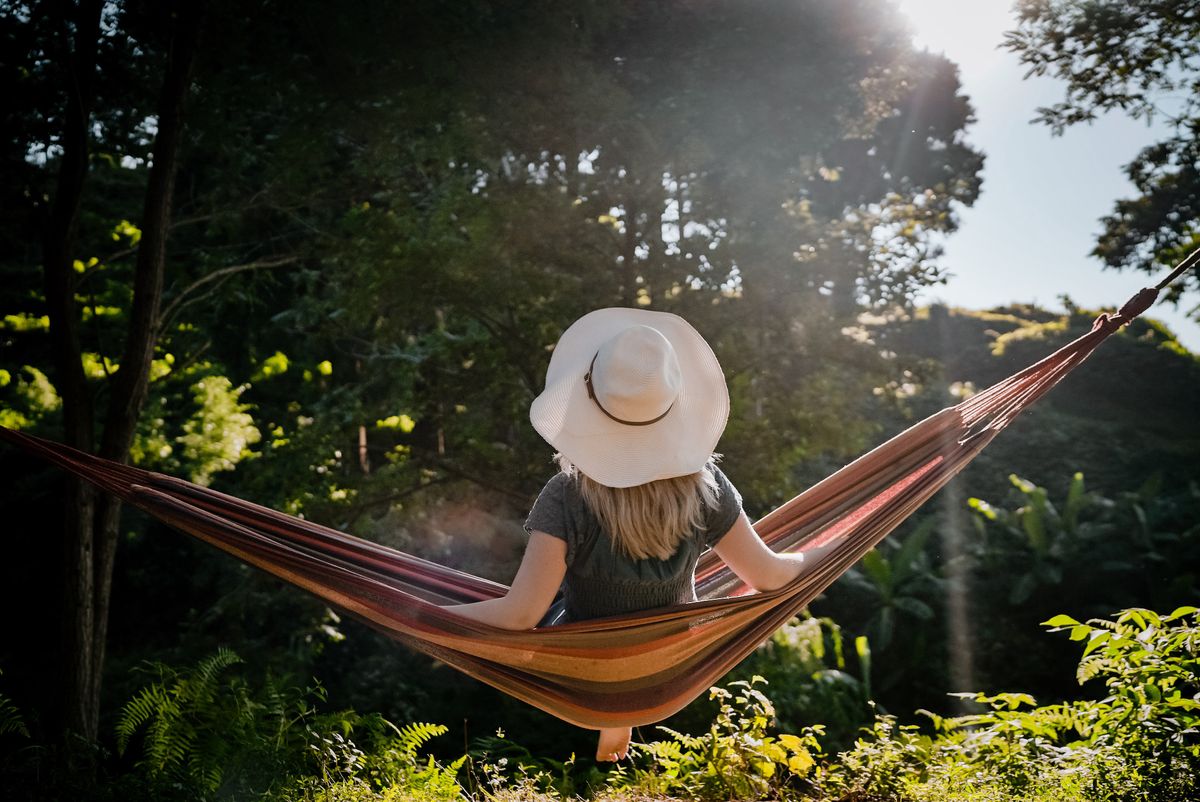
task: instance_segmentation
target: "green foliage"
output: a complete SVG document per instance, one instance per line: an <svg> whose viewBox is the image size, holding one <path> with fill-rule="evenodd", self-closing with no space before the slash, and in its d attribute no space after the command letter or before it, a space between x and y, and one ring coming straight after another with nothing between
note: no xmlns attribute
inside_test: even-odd
<svg viewBox="0 0 1200 802"><path fill-rule="evenodd" d="M14 383L12 373L6 370L0 370L0 425L15 429L27 428L61 407L61 400L44 372L31 365L23 365L18 372Z"/></svg>
<svg viewBox="0 0 1200 802"><path fill-rule="evenodd" d="M768 735L774 706L755 686L761 678L712 690L721 707L708 732L696 737L661 728L670 738L636 746L634 764L610 775L610 786L656 795L675 795L700 799L743 799L766 798L834 800L1070 800L1074 802L1183 802L1200 790L1200 618L1195 607L1182 607L1165 616L1143 609L1127 609L1114 618L1082 622L1060 615L1045 624L1085 645L1078 673L1081 682L1101 680L1105 686L1102 698L1042 705L1026 693L968 694L984 711L948 719L924 711L932 729L899 723L895 716L879 715L848 750L832 756L822 752L820 727L801 730L799 735Z"/></svg>
<svg viewBox="0 0 1200 802"><path fill-rule="evenodd" d="M1011 586L1007 601L1012 605L1024 605L1036 591L1052 591L1072 579L1071 588L1086 577L1090 583L1099 571L1126 583L1147 584L1148 574L1154 573L1159 595L1186 594L1195 588L1196 577L1188 556L1196 526L1180 528L1200 503L1200 487L1193 485L1177 496L1164 495L1161 475L1152 476L1136 491L1120 493L1115 499L1085 490L1084 474L1076 472L1059 504L1051 502L1047 489L1015 475L1009 477L1021 503L1013 509L1003 509L976 498L969 499L979 538L975 549L984 570L1003 577ZM1071 595L1086 604L1090 597Z"/></svg>
<svg viewBox="0 0 1200 802"><path fill-rule="evenodd" d="M808 725L819 723L826 734L826 745L839 746L850 742L859 728L871 720L870 693L870 651L865 637L855 638L854 655L858 660L857 675L847 657L844 631L833 619L805 614L787 623L735 670L733 678L753 681L759 675L768 682L774 699L774 714L781 729L796 732ZM708 708L697 706L697 714Z"/></svg>
<svg viewBox="0 0 1200 802"><path fill-rule="evenodd" d="M1166 771L1200 772L1200 616L1195 606L1182 606L1165 616L1141 607L1122 611L1115 621L1095 618L1083 624L1066 616L1057 616L1044 623L1054 631L1069 630L1071 639L1086 643L1076 675L1080 683L1102 680L1108 695L1099 704L1083 706L1073 727L1091 743L1116 746L1150 766L1160 766Z"/></svg>
<svg viewBox="0 0 1200 802"><path fill-rule="evenodd" d="M886 651L892 643L898 618L905 616L924 622L935 617L931 601L940 594L941 580L936 574L926 551L927 544L937 530L937 518L928 517L921 520L904 539L891 538L865 555L861 562L861 568L853 568L845 574L847 581L860 587L870 597L873 613L866 626L870 642L881 651Z"/></svg>
<svg viewBox="0 0 1200 802"><path fill-rule="evenodd" d="M227 668L242 661L232 652L223 648L191 669L179 670L159 663L148 667L157 677L124 705L116 728L118 749L124 753L136 736L141 735L139 767L152 782L193 788L205 796L221 789L228 775L253 767L260 771L279 766L289 736L294 737L292 722L311 713L305 695L269 681L257 695L240 677L221 677Z"/></svg>
<svg viewBox="0 0 1200 802"><path fill-rule="evenodd" d="M788 785L775 792L800 791L821 799L990 800L1057 800L1142 802L1192 799L1200 786L1200 615L1189 605L1164 616L1145 609L1128 609L1111 619L1094 619L1085 623L1060 615L1045 623L1055 631L1064 630L1085 647L1077 670L1080 682L1103 681L1103 698L1038 706L1033 697L1023 693L969 694L985 711L952 719L926 713L934 732L923 732L915 725L901 725L893 716L879 716L850 749L830 758L820 757L805 776L812 784ZM658 760L660 773L678 767L680 748L706 741L675 739L644 749ZM742 777L727 776L723 788L746 786L760 777L751 763L725 765L727 775L741 771ZM762 714L765 705L758 700L749 710ZM752 730L759 718L741 726ZM683 789L685 780L672 780ZM660 775L644 772L651 780Z"/></svg>
<svg viewBox="0 0 1200 802"><path fill-rule="evenodd" d="M899 724L894 716L879 715L869 727L863 728L862 734L850 749L837 755L834 761L822 767L822 788L829 797L874 800L906 799L911 797L913 790L929 780L931 759L933 755L933 739L919 733L916 726Z"/></svg>
<svg viewBox="0 0 1200 802"><path fill-rule="evenodd" d="M223 648L190 669L177 669L159 663L148 667L157 677L124 705L116 729L118 749L138 752L137 777L155 794L188 799L239 798L253 794L266 794L265 799L294 800L413 799L431 802L459 799L460 791L456 778L466 756L444 766L418 752L433 738L448 732L443 725L416 723L398 727L377 714L363 715L353 712L318 713L314 705L325 698L320 685L304 690L270 678L255 686L230 670L243 661L232 652Z"/></svg>
<svg viewBox="0 0 1200 802"><path fill-rule="evenodd" d="M1107 112L1118 111L1136 119L1165 121L1168 135L1142 150L1125 170L1137 190L1136 197L1117 201L1093 252L1111 267L1156 271L1176 263L1200 244L1200 206L1197 201L1200 178L1195 168L1200 152L1196 131L1200 121L1200 68L1197 61L1200 24L1192 0L1140 0L1136 2L1079 2L1075 0L1022 0L1016 4L1017 28L1007 34L1006 47L1019 54L1030 75L1053 75L1065 84L1065 100L1039 111L1039 119L1058 134L1068 126L1090 122ZM1166 295L1178 299L1185 287L1200 287L1200 274L1193 270L1181 277ZM1200 316L1200 304L1190 312Z"/></svg>
<svg viewBox="0 0 1200 802"><path fill-rule="evenodd" d="M831 744L846 745L857 730L873 716L866 704L872 698L884 708L892 705L893 696L903 699L902 704L912 704L915 689L942 696L944 686L941 674L947 662L939 650L946 639L943 610L949 584L941 544L945 522L940 515L922 515L907 522L838 579L832 588L813 604L817 610L836 617L847 633L860 633L854 647L861 668L858 673L866 687L859 692L852 728L835 725L821 708L813 708L806 718L787 718L786 722L816 720L830 723ZM758 672L775 679L765 666Z"/></svg>
<svg viewBox="0 0 1200 802"><path fill-rule="evenodd" d="M249 447L261 440L261 435L247 411L250 406L237 402L244 388L234 388L230 380L223 376L207 376L193 386L194 396L198 409L194 416L184 424L182 436L178 440L183 447L184 457L192 467L191 480L206 486L217 471L230 470L241 460L250 454Z"/></svg>
<svg viewBox="0 0 1200 802"><path fill-rule="evenodd" d="M30 734L20 712L14 703L4 694L0 694L0 736L12 734L18 734L28 738Z"/></svg>
<svg viewBox="0 0 1200 802"><path fill-rule="evenodd" d="M1080 511L1098 501L1085 493L1083 473L1076 473L1072 479L1061 511L1049 501L1047 490L1015 475L1010 475L1010 481L1026 502L1014 510L999 509L977 498L968 499L969 506L978 514L975 520L980 535L985 534L985 522L1003 531L1005 541L988 543L994 559L1004 548L1015 548L1021 556L1017 559L1027 567L1015 575L1008 601L1015 605L1025 602L1039 585L1054 586L1063 581L1063 563L1087 547L1087 540L1096 536L1092 522L1080 524Z"/></svg>
<svg viewBox="0 0 1200 802"><path fill-rule="evenodd" d="M415 802L453 802L460 799L462 791L457 781L457 774L468 759L465 755L443 767L431 756L422 760L417 751L431 739L447 732L446 726L422 723L409 724L398 728L380 717L353 717L353 724L366 737L361 747L341 731L319 731L310 727L309 751L315 759L316 775L295 779L267 798L311 802L351 802L357 800L411 800Z"/></svg>
<svg viewBox="0 0 1200 802"><path fill-rule="evenodd" d="M719 703L718 712L708 731L697 737L660 727L671 739L630 746L636 762L630 771L619 770L609 777L614 787L630 787L652 794L678 794L694 799L707 800L763 798L790 780L802 781L811 775L821 754L818 738L824 731L820 726L805 728L798 734L768 735L767 730L774 717L774 706L756 685L766 683L760 676L747 681L733 681L724 688L710 688L710 697Z"/></svg>

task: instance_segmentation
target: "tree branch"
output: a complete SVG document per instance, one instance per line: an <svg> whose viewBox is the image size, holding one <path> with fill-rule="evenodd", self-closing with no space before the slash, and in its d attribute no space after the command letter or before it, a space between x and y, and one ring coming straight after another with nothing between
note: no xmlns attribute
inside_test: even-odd
<svg viewBox="0 0 1200 802"><path fill-rule="evenodd" d="M271 269L300 261L298 256L289 256L272 259L259 260L239 265L224 267L207 274L183 289L162 312L157 323L157 330L161 331L174 313L187 303L188 296L211 282L226 278L238 273L262 269Z"/></svg>
<svg viewBox="0 0 1200 802"><path fill-rule="evenodd" d="M451 476L444 476L423 482L417 485L392 494L364 501L354 506L354 511L349 521L352 526L369 509L402 500L435 485L443 484L453 481L460 481L461 477Z"/></svg>

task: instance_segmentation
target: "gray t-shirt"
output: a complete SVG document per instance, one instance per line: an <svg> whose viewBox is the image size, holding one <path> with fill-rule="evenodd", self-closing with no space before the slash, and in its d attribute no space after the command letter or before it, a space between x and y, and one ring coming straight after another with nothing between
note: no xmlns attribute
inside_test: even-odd
<svg viewBox="0 0 1200 802"><path fill-rule="evenodd" d="M719 497L717 509L705 509L705 525L683 539L674 554L668 558L632 559L618 552L609 536L584 502L574 477L561 472L547 482L524 523L527 531L540 531L565 541L567 570L563 585L565 617L555 618L554 623L608 616L695 600L694 571L701 552L717 543L733 526L742 511L742 498L722 471L713 467Z"/></svg>

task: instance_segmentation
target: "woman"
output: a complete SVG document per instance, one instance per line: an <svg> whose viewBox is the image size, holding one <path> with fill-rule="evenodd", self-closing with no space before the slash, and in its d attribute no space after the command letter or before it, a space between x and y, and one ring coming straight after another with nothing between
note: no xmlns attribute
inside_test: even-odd
<svg viewBox="0 0 1200 802"><path fill-rule="evenodd" d="M694 574L699 554L709 546L749 585L760 592L783 586L801 574L803 555L777 555L759 539L742 509L740 495L714 463L714 449L728 419L729 401L723 373L710 347L688 323L674 314L612 307L588 313L564 332L551 357L544 392L533 402L530 415L534 427L556 450L560 471L544 488L525 522L530 537L523 560L507 594L501 598L453 607L455 613L502 628L527 629L541 624L561 587L566 616L555 621L594 618L696 600ZM601 729L596 759L617 760L626 756L631 728Z"/></svg>

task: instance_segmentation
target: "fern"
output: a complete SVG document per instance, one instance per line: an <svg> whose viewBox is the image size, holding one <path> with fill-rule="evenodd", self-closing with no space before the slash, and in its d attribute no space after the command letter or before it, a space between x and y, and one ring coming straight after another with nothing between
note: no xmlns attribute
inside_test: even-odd
<svg viewBox="0 0 1200 802"><path fill-rule="evenodd" d="M243 661L233 651L222 648L192 668L183 670L160 664L149 664L149 671L157 675L157 680L138 691L123 707L116 726L118 750L124 755L137 735L141 735L142 757L138 764L151 780L185 784L207 794L220 789L230 757L241 759L262 749L261 734L257 732L256 713L263 706L251 699L247 686L236 677L223 682L222 677L228 668Z"/></svg>
<svg viewBox="0 0 1200 802"><path fill-rule="evenodd" d="M15 705L6 696L0 695L0 735L19 734L29 738L30 734L24 723L23 719Z"/></svg>
<svg viewBox="0 0 1200 802"><path fill-rule="evenodd" d="M165 688L161 685L157 684L144 688L122 708L121 715L116 727L116 734L119 754L124 754L131 739L141 727L157 715L160 710L170 704Z"/></svg>
<svg viewBox="0 0 1200 802"><path fill-rule="evenodd" d="M242 662L234 652L223 648L191 667L179 668L150 663L145 670L154 678L123 705L115 730L121 754L139 747L138 769L158 796L198 798L256 798L270 788L296 791L283 798L336 799L344 789L354 799L360 791L376 799L373 788L388 798L396 788L406 789L396 798L445 802L462 799L456 776L466 757L445 767L431 758L418 758L418 751L431 739L448 731L442 724L416 723L398 727L377 714L361 715L351 710L317 715L312 702L326 698L320 685L302 689L270 676L254 686L230 668Z"/></svg>
<svg viewBox="0 0 1200 802"><path fill-rule="evenodd" d="M415 757L417 750L432 738L447 733L448 729L445 725L424 723L412 723L397 730L398 741L396 748L404 755L410 758Z"/></svg>
<svg viewBox="0 0 1200 802"><path fill-rule="evenodd" d="M28 737L31 737L17 708L7 696L0 695L0 736L10 734L18 734Z"/></svg>

